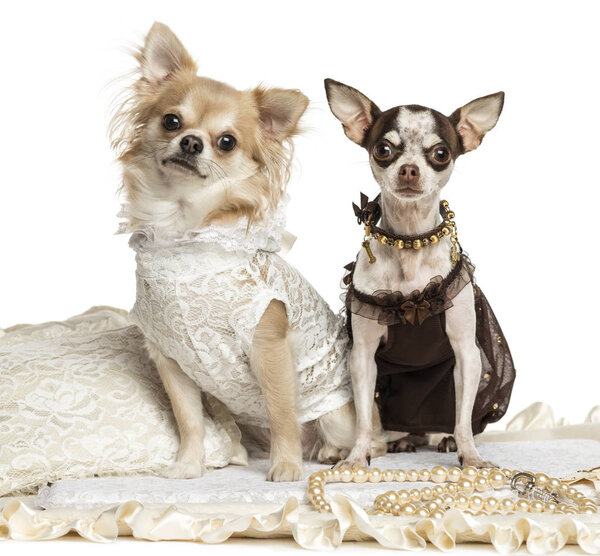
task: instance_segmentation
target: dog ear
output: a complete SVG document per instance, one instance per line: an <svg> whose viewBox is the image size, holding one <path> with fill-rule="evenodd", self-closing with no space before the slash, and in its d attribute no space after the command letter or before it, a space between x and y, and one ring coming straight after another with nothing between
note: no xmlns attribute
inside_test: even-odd
<svg viewBox="0 0 600 556"><path fill-rule="evenodd" d="M298 133L298 123L309 103L309 99L298 90L258 87L252 91L259 113L261 128L267 139L281 142Z"/></svg>
<svg viewBox="0 0 600 556"><path fill-rule="evenodd" d="M166 24L155 22L146 36L144 45L138 55L142 76L154 89L159 86L175 73L182 71L189 71L196 75L197 65L172 30Z"/></svg>
<svg viewBox="0 0 600 556"><path fill-rule="evenodd" d="M449 118L461 138L463 152L468 152L475 149L480 145L485 134L491 130L496 124L502 111L504 100L504 92L499 92L476 99L455 111Z"/></svg>
<svg viewBox="0 0 600 556"><path fill-rule="evenodd" d="M326 93L329 105L332 112L337 119L341 121L346 136L359 145L363 145L366 134L372 125L375 119L381 112L377 106L363 94L357 90L340 82L330 79L325 79L325 85Z"/></svg>

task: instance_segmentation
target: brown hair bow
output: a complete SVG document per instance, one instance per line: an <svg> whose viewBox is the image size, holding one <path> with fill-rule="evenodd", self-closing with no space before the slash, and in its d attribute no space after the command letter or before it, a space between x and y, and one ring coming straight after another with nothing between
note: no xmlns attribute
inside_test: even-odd
<svg viewBox="0 0 600 556"><path fill-rule="evenodd" d="M360 207L354 203L352 203L353 209L359 223L368 224L366 223L376 224L381 216L381 209L379 203L380 195L377 195L373 201L368 201L368 196L361 192L361 196Z"/></svg>

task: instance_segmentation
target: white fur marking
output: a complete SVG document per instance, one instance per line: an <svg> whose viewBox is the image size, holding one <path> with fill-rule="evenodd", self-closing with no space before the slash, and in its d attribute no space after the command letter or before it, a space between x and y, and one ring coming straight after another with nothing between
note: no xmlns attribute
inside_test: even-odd
<svg viewBox="0 0 600 556"><path fill-rule="evenodd" d="M391 143L396 146L399 146L401 143L401 139L399 134L397 130L390 130L384 135L383 139L387 140Z"/></svg>

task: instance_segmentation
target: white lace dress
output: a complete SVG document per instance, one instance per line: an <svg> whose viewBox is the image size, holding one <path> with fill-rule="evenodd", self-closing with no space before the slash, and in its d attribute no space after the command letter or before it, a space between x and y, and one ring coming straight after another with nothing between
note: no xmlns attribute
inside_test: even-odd
<svg viewBox="0 0 600 556"><path fill-rule="evenodd" d="M297 378L298 402L296 410L299 422L304 423L340 407L352 399L351 379L347 365L347 334L341 320L300 273L279 256L284 219L279 212L268 219L269 224L253 224L248 231L246 219L228 227L212 226L175 238L156 238L151 230L133 233L130 244L137 253L137 292L135 305L129 316L141 329L147 338L157 345L164 355L175 360L200 388L225 404L239 423L268 427L264 398L260 386L249 365L253 334L260 319L272 299L281 300L285 305L290 326Z"/></svg>

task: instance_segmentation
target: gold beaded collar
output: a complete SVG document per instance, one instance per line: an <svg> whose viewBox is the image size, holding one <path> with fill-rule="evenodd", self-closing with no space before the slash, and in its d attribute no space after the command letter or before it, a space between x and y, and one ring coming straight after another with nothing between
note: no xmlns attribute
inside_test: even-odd
<svg viewBox="0 0 600 556"><path fill-rule="evenodd" d="M442 223L428 232L416 235L396 235L381 228L376 225L381 215L381 209L379 204L380 194L373 201L369 201L367 196L361 192L361 208L353 203L353 209L359 223L364 224L365 235L362 244L368 255L370 264L376 263L376 259L370 248L370 240L374 239L383 245L391 246L399 250L406 249L418 250L429 246L438 244L443 238L449 236L452 244L451 255L453 266L459 261L462 250L458 241L456 224L454 221L455 213L451 211L447 201L442 200L439 207Z"/></svg>

